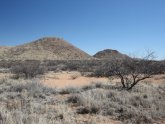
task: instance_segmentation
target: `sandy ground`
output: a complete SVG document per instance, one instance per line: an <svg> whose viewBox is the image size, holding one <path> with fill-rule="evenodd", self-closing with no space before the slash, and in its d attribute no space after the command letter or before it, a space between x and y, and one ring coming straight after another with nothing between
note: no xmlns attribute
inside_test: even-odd
<svg viewBox="0 0 165 124"><path fill-rule="evenodd" d="M60 88L71 87L79 87L87 85L94 83L99 82L107 83L109 81L108 78L100 78L92 77L88 77L80 76L82 75L78 72L73 71L71 72L65 72L55 73L51 72L43 76L43 78L42 83L43 83L48 86Z"/></svg>
<svg viewBox="0 0 165 124"><path fill-rule="evenodd" d="M0 73L0 79L7 78L11 77L13 75L10 73Z"/></svg>
<svg viewBox="0 0 165 124"><path fill-rule="evenodd" d="M165 83L165 74L160 74L162 75L155 75L151 78L145 80L146 82L157 83Z"/></svg>
<svg viewBox="0 0 165 124"><path fill-rule="evenodd" d="M72 87L80 87L92 84L93 83L101 82L104 83L111 83L109 82L113 83L120 82L120 80L118 79L113 79L109 80L108 78L88 77L86 77L81 75L80 73L75 71L67 72L63 71L65 72L57 72L59 73L50 72L43 76L42 83L48 86L53 87L61 88ZM152 77L152 78L144 80L143 82L160 83L161 83L165 82L165 75L156 75Z"/></svg>
<svg viewBox="0 0 165 124"><path fill-rule="evenodd" d="M115 78L110 80L108 78L104 78L100 77L101 78L95 77L86 77L81 75L81 73L74 71L69 72L65 71L61 72L53 73L55 72L50 72L44 75L39 77L40 78L42 83L45 85L52 87L60 88L73 87L80 87L92 84L93 83L101 82L104 83L113 83L120 82L120 80ZM144 80L143 82L158 83L165 83L165 74L161 74L163 75L154 75L152 78ZM0 79L12 77L13 75L9 73L0 73Z"/></svg>

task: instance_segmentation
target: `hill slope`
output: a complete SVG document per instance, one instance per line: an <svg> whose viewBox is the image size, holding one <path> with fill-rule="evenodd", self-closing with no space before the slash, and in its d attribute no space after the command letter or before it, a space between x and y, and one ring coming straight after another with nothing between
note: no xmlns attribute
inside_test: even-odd
<svg viewBox="0 0 165 124"><path fill-rule="evenodd" d="M74 60L81 59L88 59L92 58L92 57L83 51L77 48L71 44L67 42L62 39L56 38L45 37L30 43L25 44L10 48L4 51L5 50L1 50L0 53L0 59L18 60L67 60L76 59Z"/></svg>
<svg viewBox="0 0 165 124"><path fill-rule="evenodd" d="M100 59L123 59L130 58L130 57L117 51L118 50L106 49L105 50L97 52L93 57Z"/></svg>

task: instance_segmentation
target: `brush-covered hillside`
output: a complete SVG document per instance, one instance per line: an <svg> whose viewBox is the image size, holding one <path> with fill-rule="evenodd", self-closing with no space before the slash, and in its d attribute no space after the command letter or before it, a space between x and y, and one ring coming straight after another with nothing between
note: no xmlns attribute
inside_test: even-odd
<svg viewBox="0 0 165 124"><path fill-rule="evenodd" d="M122 59L120 60L124 59L128 59L129 57L129 59L131 58L127 55L123 54L116 50L109 49L105 49L105 50L100 51L96 53L93 57L100 59L110 59L108 60L115 59Z"/></svg>
<svg viewBox="0 0 165 124"><path fill-rule="evenodd" d="M13 47L0 47L0 59L3 60L80 60L91 59L92 57L88 54L76 47L62 39L59 38L45 37L32 42L21 45L20 45Z"/></svg>

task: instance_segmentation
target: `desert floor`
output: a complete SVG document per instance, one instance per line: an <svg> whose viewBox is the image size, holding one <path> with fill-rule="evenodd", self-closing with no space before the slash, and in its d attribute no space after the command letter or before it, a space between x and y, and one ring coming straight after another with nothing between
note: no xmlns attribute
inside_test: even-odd
<svg viewBox="0 0 165 124"><path fill-rule="evenodd" d="M100 83L106 84L110 83L115 85L115 83L120 81L120 80L115 78L111 79L99 77L88 77L84 76L80 73L75 71L67 72L69 71L63 71L61 72L56 72L58 73L52 72L50 72L44 75L38 77L38 79L41 79L40 83L41 83L48 87L60 89L76 88L80 88L91 85L92 84ZM76 121L77 123L90 124L122 124L122 122L121 121L117 121L114 117L91 114L77 114L75 115ZM52 97L48 96L49 97L55 101L61 101L57 104L51 104L48 106L46 107L51 108L58 110L61 110L65 112L74 112L81 106L76 106L76 104L71 104L67 105L67 109L65 108L66 106L65 104L59 104L63 101L67 101L68 99L69 98L73 96L73 94L64 94L60 93L54 96L52 95L50 96ZM156 75L149 79L148 79L143 82L147 83L146 82L152 83L155 85L165 82L165 75ZM0 79L6 78L7 79L12 77L14 75L7 73L0 73ZM157 124L164 124L165 122L164 120L159 120L161 121ZM19 79L19 82L24 81L24 80ZM102 92L102 89L98 90L98 92ZM106 91L103 91L103 93L105 92L106 94ZM6 102L2 102L3 104ZM67 117L69 115L68 113Z"/></svg>
<svg viewBox="0 0 165 124"><path fill-rule="evenodd" d="M80 87L88 85L95 83L101 82L102 83L108 83L115 84L116 82L120 82L120 80L115 78L110 78L112 79L100 77L90 77L82 76L80 72L74 71L69 72L67 71L63 71L61 72L56 72L58 73L50 72L48 73L43 76L42 77L42 83L45 85L52 87L60 88L75 87ZM144 80L143 82L158 83L160 83L165 82L165 75L161 74L163 75L154 75L152 78Z"/></svg>

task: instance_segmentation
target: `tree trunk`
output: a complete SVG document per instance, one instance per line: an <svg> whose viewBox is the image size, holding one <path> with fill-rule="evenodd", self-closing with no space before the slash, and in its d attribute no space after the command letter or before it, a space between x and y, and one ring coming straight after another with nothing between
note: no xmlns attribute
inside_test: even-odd
<svg viewBox="0 0 165 124"><path fill-rule="evenodd" d="M123 77L120 77L123 89L124 88L126 88L125 84L124 79Z"/></svg>
<svg viewBox="0 0 165 124"><path fill-rule="evenodd" d="M138 82L133 82L135 83L131 84L131 86L127 88L127 90L131 90Z"/></svg>

